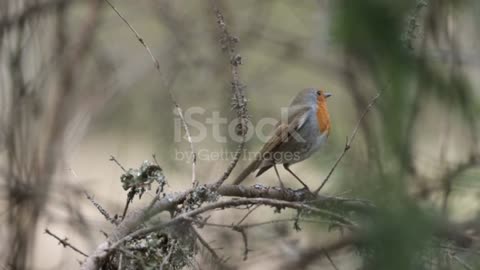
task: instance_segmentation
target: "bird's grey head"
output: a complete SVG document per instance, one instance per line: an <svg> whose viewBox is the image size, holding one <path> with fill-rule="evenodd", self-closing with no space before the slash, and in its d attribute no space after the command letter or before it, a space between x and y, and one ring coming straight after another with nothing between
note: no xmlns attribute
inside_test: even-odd
<svg viewBox="0 0 480 270"><path fill-rule="evenodd" d="M323 98L327 98L331 96L331 94L319 89L315 88L306 88L299 92L296 96L292 101L290 105L291 106L317 106L318 100Z"/></svg>

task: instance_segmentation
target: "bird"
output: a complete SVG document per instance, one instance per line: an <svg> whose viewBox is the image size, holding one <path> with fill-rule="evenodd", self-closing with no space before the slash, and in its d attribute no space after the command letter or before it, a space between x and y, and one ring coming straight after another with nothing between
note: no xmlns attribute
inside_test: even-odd
<svg viewBox="0 0 480 270"><path fill-rule="evenodd" d="M256 178L266 171L273 167L275 171L281 187L284 188L284 184L280 178L276 164L282 164L285 169L308 190L308 186L290 169L290 165L297 163L306 159L319 150L327 141L331 129L330 115L327 106L327 100L332 94L316 88L308 88L300 91L292 100L288 108L288 116L286 121L278 122L274 130L272 135L257 154L252 162L238 175L233 184L238 185L243 181L252 173L257 170Z"/></svg>

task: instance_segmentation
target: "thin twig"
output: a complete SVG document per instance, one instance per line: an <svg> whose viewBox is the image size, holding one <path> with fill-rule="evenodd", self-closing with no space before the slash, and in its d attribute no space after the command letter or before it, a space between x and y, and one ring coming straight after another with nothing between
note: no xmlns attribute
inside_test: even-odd
<svg viewBox="0 0 480 270"><path fill-rule="evenodd" d="M250 209L236 225L237 226L239 226L251 213L257 209L260 205L256 205L251 208L253 209Z"/></svg>
<svg viewBox="0 0 480 270"><path fill-rule="evenodd" d="M339 157L335 162L325 179L324 179L322 183L314 192L314 194L318 194L319 192L330 178L337 166L351 147L351 145L358 131L362 121L380 96L379 92L370 102L361 116L356 125L350 137L351 138L346 137L346 143L343 151Z"/></svg>
<svg viewBox="0 0 480 270"><path fill-rule="evenodd" d="M159 163L156 157L156 154L152 154L152 158L154 161L156 165L160 167Z"/></svg>
<svg viewBox="0 0 480 270"><path fill-rule="evenodd" d="M440 163L443 167L447 168L447 154L448 144L451 127L451 118L450 116L451 106L449 106L446 118L445 128L443 133L444 135L443 140L440 151ZM444 188L444 192L442 200L442 214L447 216L448 201L452 190L452 183L453 179L449 178L442 178L442 183Z"/></svg>
<svg viewBox="0 0 480 270"><path fill-rule="evenodd" d="M301 210L297 210L297 212L296 216L294 220L294 228L297 232L301 230L300 223Z"/></svg>
<svg viewBox="0 0 480 270"><path fill-rule="evenodd" d="M97 209L105 218L108 221L115 225L118 225L118 223L115 219L111 217L107 211L98 203L96 202L92 196L91 196L85 191L84 193L89 201L94 205Z"/></svg>
<svg viewBox="0 0 480 270"><path fill-rule="evenodd" d="M331 264L332 266L335 270L339 270L339 269L333 261L329 254L327 250L323 249L322 250L323 252Z"/></svg>
<svg viewBox="0 0 480 270"><path fill-rule="evenodd" d="M320 244L320 246L314 246L298 250L298 254L297 258L292 261L287 262L286 264L278 269L307 269L308 266L315 261L319 260L322 256L318 255L326 251L331 253L339 250L348 246L357 244L362 243L365 238L363 234L350 234L342 234L341 237L333 241L328 241L324 243Z"/></svg>
<svg viewBox="0 0 480 270"><path fill-rule="evenodd" d="M122 211L121 221L123 221L127 213L130 203L132 202L135 195L135 187L134 189L130 190L128 194L127 195L127 199L124 208L123 213Z"/></svg>
<svg viewBox="0 0 480 270"><path fill-rule="evenodd" d="M149 47L144 40L139 34L133 27L126 19L116 8L109 0L104 0L116 13L124 22L130 29L135 35L138 41L143 45L150 56L155 65L156 69L159 69L160 66L158 61L153 55Z"/></svg>
<svg viewBox="0 0 480 270"><path fill-rule="evenodd" d="M66 238L62 239L47 229L45 229L45 233L53 237L59 241L59 244L61 244L65 247L68 247L80 254L86 257L88 257L88 255L80 250L74 246L72 244L68 243L68 239Z"/></svg>
<svg viewBox="0 0 480 270"><path fill-rule="evenodd" d="M223 264L223 260L222 259L208 243L200 234L196 229L192 227L193 232L195 233L197 238L202 245L209 251L217 263L222 264Z"/></svg>
<svg viewBox="0 0 480 270"><path fill-rule="evenodd" d="M455 246L447 245L440 245L437 247L444 249L445 249L456 252L463 252L470 253L473 255L480 256L480 251L475 249L476 248L464 248Z"/></svg>
<svg viewBox="0 0 480 270"><path fill-rule="evenodd" d="M182 110L174 97L173 93L171 92L170 87L163 76L161 76L163 85L167 88L171 99L175 107L175 109L180 117L188 139L192 153L192 183L195 187L197 185L196 176L196 153L194 149L193 142L189 130L188 126L183 116ZM110 1L104 0L116 13L124 22L134 34L139 42L143 45L150 56L153 62L156 69L161 75L159 62L156 58L152 53L149 47L145 41L130 23L126 19L115 7Z"/></svg>
<svg viewBox="0 0 480 270"><path fill-rule="evenodd" d="M182 110L178 104L175 100L172 92L170 92L171 98L174 104L176 110L179 116L186 134L188 142L189 142L192 155L192 173L191 182L193 187L194 187L198 186L198 182L196 178L196 170L197 154L196 154L192 138L187 124L183 114Z"/></svg>
<svg viewBox="0 0 480 270"><path fill-rule="evenodd" d="M186 220L188 220L192 222L197 223L201 226L206 226L222 228L228 229L232 229L235 227L240 227L246 229L267 225L286 222L296 222L297 220L300 222L319 224L325 224L330 225L343 226L344 224L332 221L325 221L310 219L299 219L295 217L296 218L290 218L271 220L262 222L245 224L243 225L238 225L224 224L212 223L192 218L186 218Z"/></svg>
<svg viewBox="0 0 480 270"><path fill-rule="evenodd" d="M233 159L223 174L215 183L214 190L218 189L229 176L237 164L243 152L246 140L248 115L247 106L247 100L244 93L245 86L241 81L239 67L242 63L242 58L236 51L236 44L238 43L239 39L230 34L229 32L223 15L219 9L216 0L212 0L213 9L216 17L220 32L220 43L223 51L227 52L231 68L232 82L231 81L232 93L232 108L236 111L238 119L238 132L241 136L241 141L234 155Z"/></svg>
<svg viewBox="0 0 480 270"><path fill-rule="evenodd" d="M116 163L124 172L128 172L127 171L116 158L112 155L110 157L110 161L112 161Z"/></svg>
<svg viewBox="0 0 480 270"><path fill-rule="evenodd" d="M468 270L473 270L474 268L470 265L464 261L459 258L459 257L452 253L448 252L448 256L456 261L463 267Z"/></svg>
<svg viewBox="0 0 480 270"><path fill-rule="evenodd" d="M338 222L332 221L325 221L310 219L300 219L296 217L294 218L289 218L273 220L262 222L241 225L243 228L248 229L261 226L279 223L288 222L301 222L305 223L322 224L339 226L343 226L344 224Z"/></svg>
<svg viewBox="0 0 480 270"><path fill-rule="evenodd" d="M234 227L234 230L240 233L242 237L244 245L243 259L244 261L248 259L248 254L249 250L248 245L248 237L245 229L241 227Z"/></svg>

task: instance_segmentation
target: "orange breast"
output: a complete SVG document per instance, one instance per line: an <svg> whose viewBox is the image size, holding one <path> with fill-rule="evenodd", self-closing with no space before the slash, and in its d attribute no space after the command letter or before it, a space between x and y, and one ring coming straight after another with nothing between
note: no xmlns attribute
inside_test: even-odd
<svg viewBox="0 0 480 270"><path fill-rule="evenodd" d="M322 134L326 132L329 133L330 127L330 118L325 98L321 96L321 97L318 98L318 100L317 119L319 128Z"/></svg>

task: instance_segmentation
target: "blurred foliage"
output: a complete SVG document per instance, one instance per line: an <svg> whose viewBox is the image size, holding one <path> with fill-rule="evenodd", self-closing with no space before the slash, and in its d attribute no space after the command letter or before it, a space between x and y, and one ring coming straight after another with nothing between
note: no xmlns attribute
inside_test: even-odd
<svg viewBox="0 0 480 270"><path fill-rule="evenodd" d="M353 63L367 69L362 72L362 76L367 76L382 93L380 113L381 141L373 141L381 149L385 149L377 174L369 174L369 196L381 206L381 214L373 218L365 246L367 256L363 256L365 269L432 269L431 261L441 261L440 257L425 259L425 255L432 247L431 242L434 238L432 217L443 214L437 209L421 208L408 193L412 182L407 179L417 178L414 166L414 148L418 133L414 133L414 129L421 129L421 123L418 116L427 100L437 97L440 102L441 110L447 111L446 115L461 112L471 133L477 133L474 109L477 105L468 81L456 60L448 66L440 66L431 60L430 48L426 47L429 42L433 42L434 46L448 46L453 59L459 55L455 34L446 29L434 28L454 12L461 8L459 1L386 1L368 0L364 1L335 1L333 26L336 42L343 47ZM409 23L422 28L421 36L404 34ZM472 155L477 155L476 143L472 144ZM436 121L451 121L437 116ZM417 45L409 48L410 43Z"/></svg>

